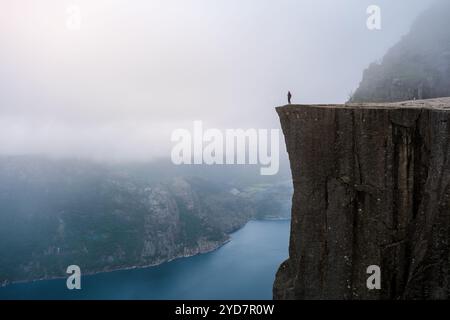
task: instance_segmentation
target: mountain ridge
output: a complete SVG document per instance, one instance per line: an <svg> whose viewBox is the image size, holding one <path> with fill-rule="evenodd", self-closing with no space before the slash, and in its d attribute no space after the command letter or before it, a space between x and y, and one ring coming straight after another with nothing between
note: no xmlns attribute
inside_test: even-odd
<svg viewBox="0 0 450 320"><path fill-rule="evenodd" d="M46 158L24 157L0 158L0 283L50 278L64 276L66 267L77 263L85 274L159 264L173 259L211 251L216 249L228 241L230 233L238 229L251 219L278 216L288 217L289 208L288 199L291 186L290 181L266 184L235 184L233 176L229 176L229 183L187 175L176 175L150 180L147 176L153 176L151 164L145 168L119 167L78 160L51 160Z"/></svg>
<svg viewBox="0 0 450 320"><path fill-rule="evenodd" d="M374 61L363 73L361 83L348 102L362 103L367 102L394 102L418 99L426 99L450 96L450 21L448 17L450 10L450 2L441 0L436 2L419 16L413 24L410 31L386 53L380 63Z"/></svg>

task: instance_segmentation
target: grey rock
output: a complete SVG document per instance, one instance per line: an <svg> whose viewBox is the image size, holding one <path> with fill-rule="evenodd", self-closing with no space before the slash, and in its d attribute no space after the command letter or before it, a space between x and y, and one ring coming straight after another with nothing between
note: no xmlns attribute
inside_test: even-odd
<svg viewBox="0 0 450 320"><path fill-rule="evenodd" d="M330 105L293 105L276 108L281 122L289 155L294 185L292 208L292 222L289 257L280 267L274 285L274 299L448 299L450 290L450 126L450 98L395 103ZM369 290L366 285L369 265L381 266L381 290Z"/></svg>

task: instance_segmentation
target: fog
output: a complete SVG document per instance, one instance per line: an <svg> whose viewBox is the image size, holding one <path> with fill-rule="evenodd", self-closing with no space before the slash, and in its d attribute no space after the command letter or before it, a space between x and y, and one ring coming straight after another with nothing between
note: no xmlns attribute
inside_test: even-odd
<svg viewBox="0 0 450 320"><path fill-rule="evenodd" d="M343 103L358 85L364 69L372 62L378 59L405 34L416 17L433 0L219 0L141 0L71 0L1 1L0 9L0 155L39 154L84 157L103 160L143 160L170 156L170 133L177 128L192 129L193 120L201 120L208 128L279 128L278 119L273 107L285 104L287 91L293 92L293 103ZM367 7L373 3L381 8L382 30L371 30L366 27ZM80 25L75 28L69 23L73 17L66 9L74 5L80 9Z"/></svg>

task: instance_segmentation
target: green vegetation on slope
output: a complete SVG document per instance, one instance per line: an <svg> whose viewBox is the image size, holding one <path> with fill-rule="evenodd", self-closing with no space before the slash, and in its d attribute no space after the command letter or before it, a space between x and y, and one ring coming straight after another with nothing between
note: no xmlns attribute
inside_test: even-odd
<svg viewBox="0 0 450 320"><path fill-rule="evenodd" d="M266 184L256 189L252 184L236 183L234 175L218 174L223 179L211 181L207 179L178 173L172 176L168 173L155 179L152 166L117 166L97 164L85 161L65 160L52 160L35 157L0 157L0 283L63 276L68 265L78 264L85 273L97 272L129 267L152 265L178 257L200 253L214 249L228 239L228 233L240 228L250 219L272 216L289 217L292 186L290 181ZM265 205L259 204L263 198Z"/></svg>

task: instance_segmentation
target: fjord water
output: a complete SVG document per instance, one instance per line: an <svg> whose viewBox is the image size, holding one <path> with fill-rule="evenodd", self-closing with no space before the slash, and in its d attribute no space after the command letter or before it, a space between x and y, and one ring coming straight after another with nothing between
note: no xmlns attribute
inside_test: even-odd
<svg viewBox="0 0 450 320"><path fill-rule="evenodd" d="M82 289L70 291L66 287L66 279L47 280L24 283L13 284L0 289L0 299L189 299L271 299L273 282L277 268L288 257L288 244L290 221L284 220L266 221L251 221L243 228L231 235L231 241L214 252L175 260L158 266L140 269L132 269L82 276Z"/></svg>

